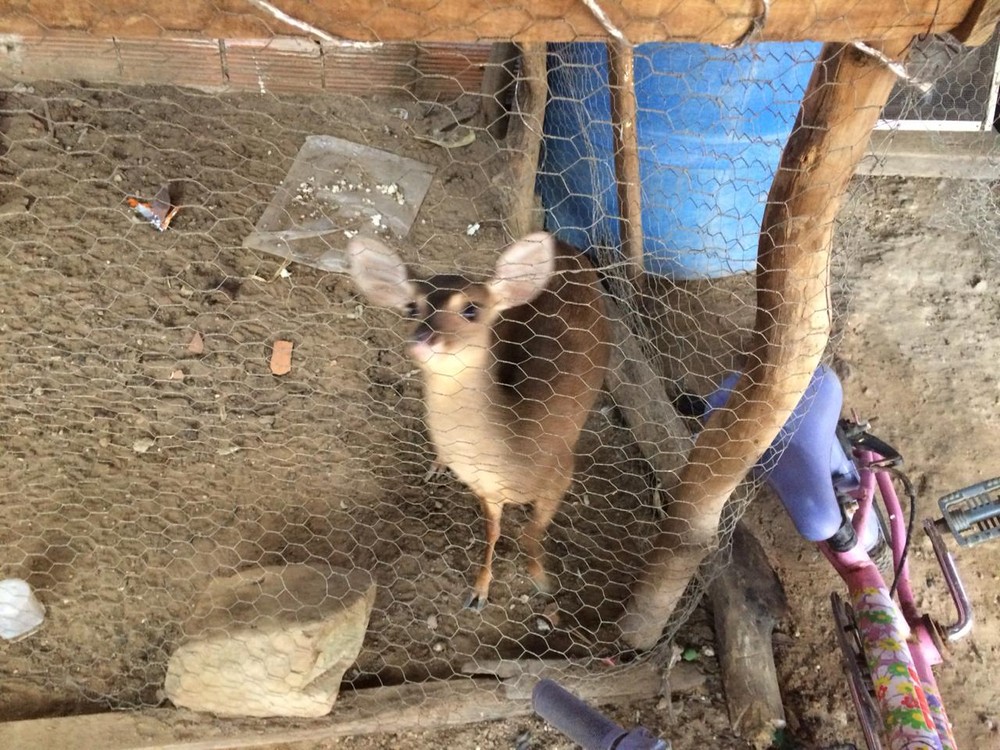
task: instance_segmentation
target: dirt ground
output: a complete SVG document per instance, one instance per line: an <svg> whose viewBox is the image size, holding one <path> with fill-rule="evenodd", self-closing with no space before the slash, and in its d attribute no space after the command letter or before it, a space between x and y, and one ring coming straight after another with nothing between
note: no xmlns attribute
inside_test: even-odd
<svg viewBox="0 0 1000 750"><path fill-rule="evenodd" d="M336 135L431 163L438 171L406 245L417 265L488 267L503 241L496 181L504 155L486 136L454 152L411 138L407 128L422 112L412 101L326 97L220 96L173 89L40 84L3 88L0 110L0 383L0 576L24 576L49 610L44 628L27 640L0 645L0 718L11 719L160 704L163 673L191 601L210 579L253 563L325 561L371 568L380 588L365 647L347 682L356 687L453 675L466 661L529 655L583 655L612 645L616 620L655 523L649 469L609 408L594 414L581 444L578 477L545 542L561 591L557 599L563 626L548 633L513 536L525 516L508 510L490 606L480 615L460 609L482 543L479 513L468 492L449 479L423 481L431 458L422 429L419 385L401 351L402 327L392 313L366 308L344 277L293 264L282 276L278 259L240 247L308 134ZM964 182L869 180L858 183L839 241L837 355L849 405L877 420L879 434L902 449L929 514L943 493L1000 473L1000 341L993 334L1000 310L996 225L940 221L967 211ZM832 572L763 498L748 511L788 589L792 612L777 636L777 662L789 712L789 746L829 748L860 741L835 652L828 596L838 585ZM998 548L976 548L959 555L978 617L977 629L939 673L961 746L999 747L993 669L999 665ZM654 700L613 709L623 723L642 723L685 747L743 748L728 726L706 610L698 609L677 640L698 650L705 683L664 709ZM711 342L678 342L669 356L688 362L683 349L710 351L726 366L746 330L749 282L742 280L672 290L682 315L719 333ZM518 720L443 732L327 742L336 747L570 747L536 720ZM158 234L123 205L127 195L148 194L170 179L182 207L170 231ZM292 372L278 379L267 370L271 343L279 338L295 343ZM939 584L923 541L914 551L917 581ZM937 587L922 594L922 604L947 618L944 595ZM690 388L706 386L705 356L691 366ZM203 338L204 352L189 351L195 332ZM573 623L590 643L568 632Z"/></svg>

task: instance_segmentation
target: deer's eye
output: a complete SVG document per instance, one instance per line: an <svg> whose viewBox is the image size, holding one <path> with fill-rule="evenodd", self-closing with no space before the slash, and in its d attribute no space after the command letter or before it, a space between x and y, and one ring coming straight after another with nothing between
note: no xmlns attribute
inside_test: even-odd
<svg viewBox="0 0 1000 750"><path fill-rule="evenodd" d="M462 317L468 320L474 320L478 314L479 310L475 304L469 303L462 311Z"/></svg>
<svg viewBox="0 0 1000 750"><path fill-rule="evenodd" d="M404 310L405 317L412 319L417 317L419 311L417 303L413 301L408 302Z"/></svg>

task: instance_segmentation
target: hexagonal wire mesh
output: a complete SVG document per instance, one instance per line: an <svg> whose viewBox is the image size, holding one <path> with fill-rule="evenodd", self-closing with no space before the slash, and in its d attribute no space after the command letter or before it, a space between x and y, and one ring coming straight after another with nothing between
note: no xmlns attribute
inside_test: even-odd
<svg viewBox="0 0 1000 750"><path fill-rule="evenodd" d="M87 50L89 83L72 74L46 75L40 59L71 42L23 39L24 57L3 72L0 259L5 285L0 353L4 376L0 468L8 480L0 494L0 573L27 579L48 609L44 628L29 640L7 646L2 675L17 700L94 701L119 708L158 704L170 656L184 640L182 626L209 582L255 566L308 563L371 571L377 589L361 652L344 677L354 687L456 677L468 662L527 656L612 657L619 651L616 623L654 537L661 513L654 471L601 383L605 361L596 279L577 272L572 309L493 268L512 238L510 164L526 157L495 119L532 81L519 74L484 93L483 79L498 65L489 45L388 44L376 49L225 43L219 87L163 44L167 80L197 85L141 85L128 77L129 44L107 40L109 74L95 73L104 58ZM649 45L636 48L639 144L648 286L640 295L627 281L617 238L619 214L604 46L572 43L549 47L545 122L525 113L527 131L544 132L538 184L546 227L589 253L658 373L664 404L681 393L708 394L723 374L741 366L753 327L756 236L766 195L819 46L754 44L730 50L700 45ZM409 196L351 163L352 173L319 175L295 207L324 217L323 243L345 267L348 238L373 234L418 270L431 286L413 286L394 257L384 256L369 290L345 276L242 247L305 141L313 135L331 136L427 164L433 178L408 230L393 233L370 207L374 194ZM507 501L487 605L479 612L462 608L483 558L483 500L485 510ZM163 184L179 211L163 233L128 208L129 196L149 201ZM541 513L553 522L537 530L553 594L536 596L531 533L515 542ZM544 242L513 246L538 288L551 284ZM290 371L275 375L268 362L275 341L292 342ZM838 267L850 261L849 233L866 229L848 222L837 237ZM496 318L546 304L550 315L524 315L490 336ZM699 579L667 636L681 628L708 579ZM855 182L850 206L864 205L867 182ZM541 212L529 210L519 226L538 226ZM362 213L345 218L343 192ZM836 304L850 297L834 278ZM140 76L164 79L149 63ZM429 473L436 458L452 472ZM681 447L666 463L683 466Z"/></svg>

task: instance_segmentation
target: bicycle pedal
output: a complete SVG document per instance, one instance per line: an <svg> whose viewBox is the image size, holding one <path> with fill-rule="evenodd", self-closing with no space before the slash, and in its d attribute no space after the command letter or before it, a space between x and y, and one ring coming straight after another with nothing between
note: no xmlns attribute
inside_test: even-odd
<svg viewBox="0 0 1000 750"><path fill-rule="evenodd" d="M1000 477L996 477L946 495L939 500L939 506L943 516L943 520L960 546L974 546L983 542L1000 537Z"/></svg>

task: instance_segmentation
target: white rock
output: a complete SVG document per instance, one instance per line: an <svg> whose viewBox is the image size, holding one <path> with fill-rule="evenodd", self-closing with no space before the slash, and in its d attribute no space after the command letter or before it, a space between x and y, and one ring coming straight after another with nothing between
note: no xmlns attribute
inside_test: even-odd
<svg viewBox="0 0 1000 750"><path fill-rule="evenodd" d="M10 640L25 637L37 629L44 622L45 608L36 598L29 584L22 579L11 578L0 581L0 637Z"/></svg>
<svg viewBox="0 0 1000 750"><path fill-rule="evenodd" d="M165 684L166 694L175 705L225 716L270 716L315 717L327 714L335 702L344 673L354 663L360 650L377 590L369 573L359 569L345 571L322 565L290 565L252 568L227 578L213 581L195 604L194 612L183 629L186 639L170 658Z"/></svg>
<svg viewBox="0 0 1000 750"><path fill-rule="evenodd" d="M137 453L143 454L150 450L154 446L155 442L153 439L147 438L140 438L133 442L133 450Z"/></svg>

